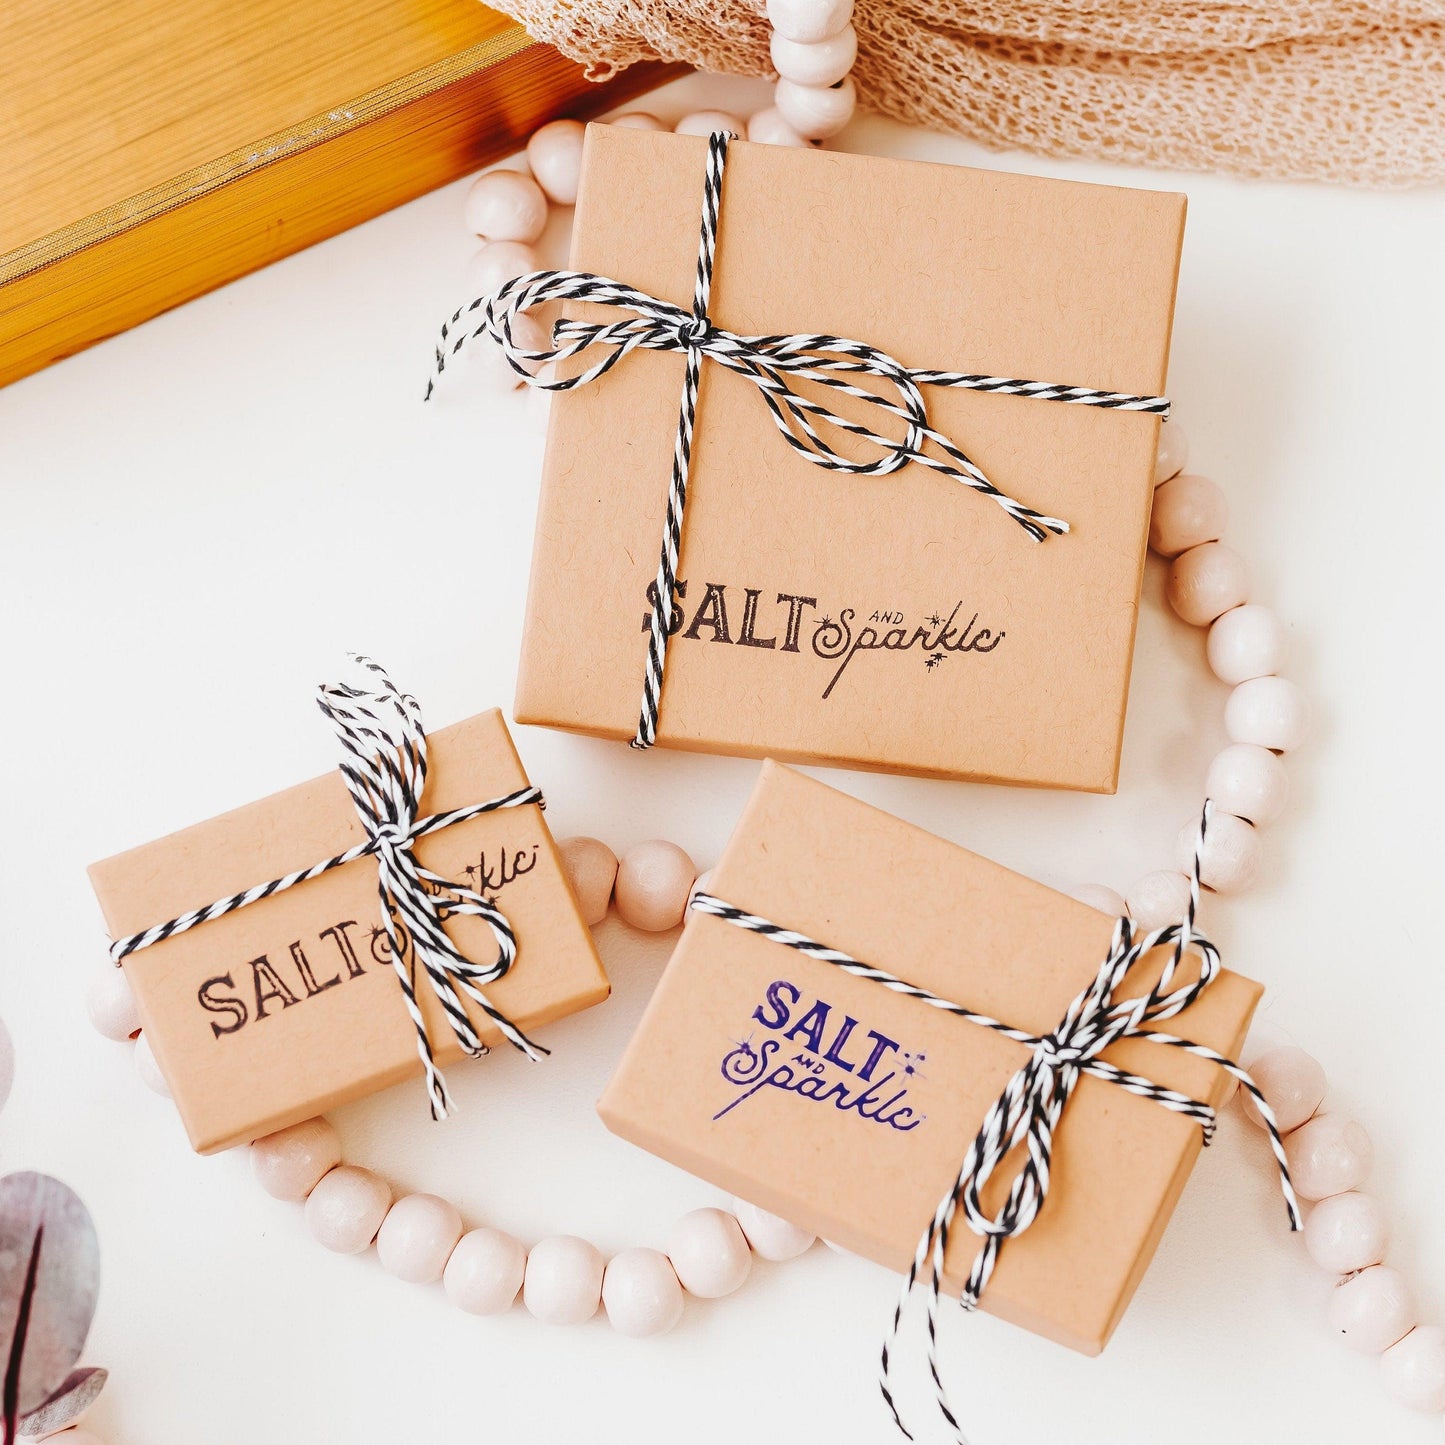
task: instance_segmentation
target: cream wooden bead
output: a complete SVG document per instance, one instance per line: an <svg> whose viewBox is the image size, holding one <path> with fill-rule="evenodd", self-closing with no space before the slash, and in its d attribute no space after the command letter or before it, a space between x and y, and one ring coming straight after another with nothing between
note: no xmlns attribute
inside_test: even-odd
<svg viewBox="0 0 1445 1445"><path fill-rule="evenodd" d="M1385 1390L1391 1399L1409 1408L1428 1413L1445 1413L1445 1330L1433 1325L1417 1325L1411 1332L1384 1351L1381 1357L1381 1375Z"/></svg>
<svg viewBox="0 0 1445 1445"><path fill-rule="evenodd" d="M767 17L773 30L788 39L801 43L813 43L838 33L851 22L855 0L767 0Z"/></svg>
<svg viewBox="0 0 1445 1445"><path fill-rule="evenodd" d="M314 1238L327 1249L342 1254L359 1254L369 1247L381 1226L391 1202L392 1190L385 1181L370 1171L356 1166L341 1165L327 1173L310 1192L305 1205L306 1223Z"/></svg>
<svg viewBox="0 0 1445 1445"><path fill-rule="evenodd" d="M607 915L619 865L617 857L606 844L592 837L582 836L563 840L558 846L560 855L584 920L590 928L599 924Z"/></svg>
<svg viewBox="0 0 1445 1445"><path fill-rule="evenodd" d="M489 338L472 338L461 353L461 359L484 379L485 384L499 392L526 386L525 378L514 369L500 346ZM532 315L515 314L511 319L511 334L515 346L535 352L545 349L549 342L547 331ZM536 370L535 364L523 363L528 370Z"/></svg>
<svg viewBox="0 0 1445 1445"><path fill-rule="evenodd" d="M746 136L746 125L739 117L731 113L717 110L703 110L688 114L681 118L674 127L675 132L681 135L708 136L717 131L727 132L738 137Z"/></svg>
<svg viewBox="0 0 1445 1445"><path fill-rule="evenodd" d="M464 280L469 299L494 295L508 280L541 268L540 256L533 247L523 242L498 240L490 242L474 255L466 268Z"/></svg>
<svg viewBox="0 0 1445 1445"><path fill-rule="evenodd" d="M648 1337L671 1330L682 1316L684 1303L682 1287L667 1256L653 1249L638 1247L622 1251L607 1264L602 1281L602 1302L612 1325L620 1334L633 1338Z"/></svg>
<svg viewBox="0 0 1445 1445"><path fill-rule="evenodd" d="M1291 751L1304 741L1309 729L1310 709L1303 691L1293 682L1284 678L1268 676L1247 680L1234 688L1225 706L1224 720L1226 732L1234 741L1249 743L1277 752Z"/></svg>
<svg viewBox="0 0 1445 1445"><path fill-rule="evenodd" d="M1247 601L1249 588L1248 565L1236 551L1220 542L1208 542L1185 551L1173 560L1169 570L1166 593L1170 606L1183 621L1195 626L1206 626L1225 612Z"/></svg>
<svg viewBox="0 0 1445 1445"><path fill-rule="evenodd" d="M1286 637L1282 625L1273 610L1259 604L1246 604L1223 613L1209 628L1206 650L1210 668L1220 680L1230 684L1237 684L1252 678L1277 673L1283 666L1287 652Z"/></svg>
<svg viewBox="0 0 1445 1445"><path fill-rule="evenodd" d="M712 875L712 870L706 870L696 878L689 892L688 898L689 908L694 897L701 892L710 892L710 887Z"/></svg>
<svg viewBox="0 0 1445 1445"><path fill-rule="evenodd" d="M748 121L748 140L755 143L778 145L793 147L807 147L812 143L795 130L782 116L776 107L769 107L755 113Z"/></svg>
<svg viewBox="0 0 1445 1445"><path fill-rule="evenodd" d="M533 178L519 171L499 169L481 175L471 184L464 201L464 218L469 229L487 241L504 240L533 243L542 235L548 216L548 201L541 188Z"/></svg>
<svg viewBox="0 0 1445 1445"><path fill-rule="evenodd" d="M816 1236L781 1218L736 1197L732 1202L732 1209L752 1250L761 1258L775 1262L791 1260L806 1252L816 1240Z"/></svg>
<svg viewBox="0 0 1445 1445"><path fill-rule="evenodd" d="M1184 917L1190 896L1190 877L1175 870L1156 870L1142 876L1128 892L1126 899L1128 914L1147 930L1178 922Z"/></svg>
<svg viewBox="0 0 1445 1445"><path fill-rule="evenodd" d="M662 132L669 129L665 122L650 112L627 112L609 119L607 123L618 127L658 132Z"/></svg>
<svg viewBox="0 0 1445 1445"><path fill-rule="evenodd" d="M172 1097L171 1092L152 1049L147 1035L143 1032L135 1038L134 1057L134 1065L139 1076L148 1087L160 1096L168 1099Z"/></svg>
<svg viewBox="0 0 1445 1445"><path fill-rule="evenodd" d="M1200 879L1202 885L1218 893L1232 893L1248 888L1257 873L1261 856L1260 835L1249 823L1231 814L1216 810L1211 815L1201 858ZM1181 829L1176 842L1176 862L1182 872L1191 868L1198 835L1198 823L1190 822Z"/></svg>
<svg viewBox="0 0 1445 1445"><path fill-rule="evenodd" d="M550 200L561 205L574 205L578 192L585 127L578 121L563 118L544 125L528 140L526 151L528 163L537 182Z"/></svg>
<svg viewBox="0 0 1445 1445"><path fill-rule="evenodd" d="M528 1253L519 1241L502 1231L485 1227L469 1231L460 1238L447 1261L443 1275L443 1286L450 1301L464 1312L477 1315L498 1315L511 1309L523 1284Z"/></svg>
<svg viewBox="0 0 1445 1445"><path fill-rule="evenodd" d="M97 970L90 981L86 996L87 1011L93 1027L104 1036L116 1041L132 1040L141 1030L141 1023L130 983L123 968L108 963Z"/></svg>
<svg viewBox="0 0 1445 1445"><path fill-rule="evenodd" d="M799 42L788 39L775 31L771 37L770 52L773 67L781 78L807 86L830 86L842 80L852 70L857 54L857 35L850 23L836 34L815 42Z"/></svg>
<svg viewBox="0 0 1445 1445"><path fill-rule="evenodd" d="M1341 1276L1354 1273L1382 1261L1389 1241L1389 1223L1383 1206L1371 1196L1354 1191L1347 1191L1321 1200L1313 1206L1305 1222L1304 1242L1311 1259L1323 1269Z"/></svg>
<svg viewBox="0 0 1445 1445"><path fill-rule="evenodd" d="M718 1298L734 1292L747 1278L751 1265L751 1251L738 1219L725 1211L714 1208L703 1208L689 1212L677 1221L669 1234L667 1252L679 1280L688 1292L701 1298Z"/></svg>
<svg viewBox="0 0 1445 1445"><path fill-rule="evenodd" d="M582 1323L595 1315L600 1302L605 1263L601 1254L590 1242L574 1236L552 1236L538 1242L528 1254L522 1296L527 1310L544 1323L561 1325Z"/></svg>
<svg viewBox="0 0 1445 1445"><path fill-rule="evenodd" d="M653 840L629 848L620 860L614 894L619 914L626 923L643 931L662 932L678 926L683 920L689 893L697 874L695 865L683 849L663 840Z"/></svg>
<svg viewBox="0 0 1445 1445"><path fill-rule="evenodd" d="M435 1194L415 1193L396 1200L386 1214L376 1238L378 1258L383 1269L395 1277L411 1283L426 1284L440 1281L451 1254L462 1236L462 1220L456 1206Z"/></svg>
<svg viewBox="0 0 1445 1445"><path fill-rule="evenodd" d="M1223 534L1228 518L1228 505L1223 491L1210 479L1185 472L1158 486L1154 493L1149 532L1149 547L1158 555L1171 558L1202 544L1218 540Z"/></svg>
<svg viewBox="0 0 1445 1445"><path fill-rule="evenodd" d="M1249 1072L1272 1108L1280 1134L1288 1134L1301 1126L1313 1116L1326 1096L1327 1080L1322 1065L1304 1050L1292 1045L1284 1045L1266 1051L1250 1062ZM1251 1096L1246 1092L1243 1098L1243 1107L1247 1117L1262 1126L1263 1120Z"/></svg>
<svg viewBox="0 0 1445 1445"><path fill-rule="evenodd" d="M1178 422L1161 423L1156 455L1154 482L1157 487L1182 472L1188 461L1188 444L1186 432Z"/></svg>
<svg viewBox="0 0 1445 1445"><path fill-rule="evenodd" d="M835 85L824 87L799 85L787 79L778 81L775 92L775 104L782 116L799 134L811 139L827 139L842 130L852 117L856 106L856 89L850 76Z"/></svg>
<svg viewBox="0 0 1445 1445"><path fill-rule="evenodd" d="M1207 776L1205 792L1221 810L1247 820L1257 826L1273 821L1283 810L1289 795L1288 772L1277 754L1251 743L1232 743L1220 751L1212 761Z"/></svg>
<svg viewBox="0 0 1445 1445"><path fill-rule="evenodd" d="M1285 1138L1284 1147L1296 1191L1301 1198L1315 1201L1356 1189L1367 1179L1373 1160L1373 1145L1367 1131L1356 1121L1344 1115L1325 1113L1316 1115Z"/></svg>
<svg viewBox="0 0 1445 1445"><path fill-rule="evenodd" d="M274 1198L294 1202L304 1201L321 1178L341 1162L341 1151L336 1129L324 1118L316 1117L258 1139L250 1145L249 1153L254 1174L263 1189Z"/></svg>
<svg viewBox="0 0 1445 1445"><path fill-rule="evenodd" d="M1389 1266L1375 1265L1343 1281L1335 1289L1328 1305L1328 1319L1331 1327L1339 1332L1349 1346L1362 1353L1381 1353L1399 1341L1415 1326L1417 1319L1412 1289L1403 1275Z"/></svg>
<svg viewBox="0 0 1445 1445"><path fill-rule="evenodd" d="M1123 916L1127 910L1127 906L1122 895L1104 885L1098 884L1085 884L1069 890L1069 896L1097 910L1115 917Z"/></svg>

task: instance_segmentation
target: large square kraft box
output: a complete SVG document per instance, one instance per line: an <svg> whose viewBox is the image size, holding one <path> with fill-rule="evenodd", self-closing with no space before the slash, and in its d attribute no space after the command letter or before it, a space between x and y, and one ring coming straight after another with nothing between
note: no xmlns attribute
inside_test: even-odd
<svg viewBox="0 0 1445 1445"><path fill-rule="evenodd" d="M914 462L891 476L844 475L801 458L780 435L755 384L704 359L658 742L703 751L1112 792L1116 779L1153 484L1158 420L1152 415L925 385L930 418L1008 495L1071 524L1071 533L1037 544L993 501ZM908 367L1043 381L1153 397L1164 391L1185 197L936 164L733 142L723 184L710 314L716 325L743 336L825 333L877 346ZM553 396L515 718L625 741L636 731L684 371L683 354L637 349L592 384ZM571 263L688 309L697 262L706 139L589 127ZM596 305L575 310L588 321L617 321L629 313ZM879 418L876 428L897 436L900 423Z"/></svg>

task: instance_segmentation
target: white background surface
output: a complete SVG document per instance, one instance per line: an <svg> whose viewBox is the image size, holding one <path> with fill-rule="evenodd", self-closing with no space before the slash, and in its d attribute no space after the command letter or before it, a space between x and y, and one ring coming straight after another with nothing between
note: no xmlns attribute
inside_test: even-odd
<svg viewBox="0 0 1445 1445"><path fill-rule="evenodd" d="M101 1233L105 1282L88 1357L115 1372L92 1423L113 1445L530 1440L590 1443L890 1440L871 1377L895 1282L879 1268L818 1248L793 1265L761 1266L736 1298L691 1306L676 1333L652 1343L620 1340L604 1322L555 1331L524 1314L476 1321L361 1259L331 1257L307 1238L299 1210L262 1195L242 1154L193 1158L169 1109L83 1020L82 990L106 947L85 864L328 768L333 752L310 695L351 647L382 658L438 724L511 700L541 449L541 408L456 372L430 407L420 405L436 325L459 300L466 256L459 183L0 392L6 710L0 1008L19 1050L19 1080L0 1129L0 1168L40 1167L68 1179L91 1205ZM862 119L840 139L844 147L1189 191L1191 203L1170 387L1194 460L1229 492L1233 540L1294 632L1294 672L1318 701L1315 738L1290 762L1295 792L1252 895L1209 904L1204 921L1233 965L1268 982L1267 1025L1315 1050L1333 1076L1332 1106L1357 1112L1378 1143L1373 1182L1397 1220L1391 1259L1416 1278L1427 1317L1445 1319L1438 1023L1445 996L1440 953L1440 415L1445 197L1260 184L993 155L966 144ZM1200 1165L1130 1313L1104 1357L1088 1362L987 1318L947 1319L946 1373L978 1445L1435 1441L1441 1430L1384 1400L1371 1361L1350 1355L1322 1323L1327 1287L1286 1232L1263 1140L1233 1115ZM453 1074L463 1113L444 1128L425 1123L419 1085L346 1108L337 1116L347 1155L531 1240L550 1230L587 1234L605 1250L650 1241L713 1191L607 1135L590 1109L666 956L612 926L601 941L616 987L608 1005L551 1029L543 1067L503 1053ZM1049 882L1127 884L1168 857L1221 735L1224 689L1206 677L1200 637L1166 615L1152 561L1118 797L1093 798L836 773L827 780ZM712 861L747 794L757 766L519 730L518 743L559 835L591 831L619 846L659 834ZM705 98L757 109L762 86L694 78L651 102L672 117ZM918 1355L904 1351L905 1399L926 1440L939 1438Z"/></svg>

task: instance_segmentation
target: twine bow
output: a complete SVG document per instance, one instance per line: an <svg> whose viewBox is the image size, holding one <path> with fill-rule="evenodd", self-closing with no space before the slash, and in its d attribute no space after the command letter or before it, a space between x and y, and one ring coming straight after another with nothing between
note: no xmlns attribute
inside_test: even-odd
<svg viewBox="0 0 1445 1445"><path fill-rule="evenodd" d="M702 362L709 359L755 384L781 435L803 458L834 472L867 476L891 475L916 462L970 488L997 503L1034 541L1069 532L1068 522L1035 510L1000 490L954 441L929 424L923 386L957 388L1168 417L1168 399L988 375L910 369L878 347L828 334L742 335L718 326L708 314L729 135L718 131L709 138L693 299L690 310L608 278L584 272L541 270L508 280L493 296L478 298L454 314L442 328L428 399L448 360L470 340L485 336L500 345L512 369L529 385L552 392L587 386L637 348L684 354L686 363L661 550L653 597L642 704L633 747L646 748L654 744L681 540ZM565 319L554 326L552 348L535 351L519 344L512 329L516 316L552 301L586 301L632 312L622 320L602 324ZM902 423L901 437L886 436L872 425L836 413L818 397L794 389L800 383L853 399L879 418L877 426ZM879 453L869 460L852 460L827 440L814 422L860 439ZM580 357L590 362L572 376L553 375L553 365ZM855 384L855 379L872 380L876 390Z"/></svg>
<svg viewBox="0 0 1445 1445"><path fill-rule="evenodd" d="M534 1060L549 1051L532 1041L489 1001L481 986L502 978L516 961L516 935L502 910L481 893L423 867L415 854L415 842L428 834L491 811L529 805L545 806L540 790L531 786L500 797L438 814L424 815L421 810L428 770L426 734L417 700L399 690L379 663L358 655L352 661L369 676L370 688L341 683L321 686L317 703L337 734L343 754L339 767L367 839L323 862L246 890L113 943L110 952L116 965L130 954L365 857L376 858L381 921L404 1002L415 1029L433 1118L445 1119L453 1107L416 994L415 963L419 963L459 1045L470 1057L487 1053L460 996L472 999L512 1045ZM466 959L444 930L446 918L471 915L486 921L497 944L497 958L486 965Z"/></svg>
<svg viewBox="0 0 1445 1445"><path fill-rule="evenodd" d="M1210 1048L1152 1026L1188 1010L1214 981L1221 969L1217 947L1195 931L1201 858L1212 805L1206 800L1196 840L1189 903L1182 921L1144 932L1128 917L1116 920L1111 946L1093 981L1072 1000L1058 1026L1040 1037L907 983L896 976L702 892L695 895L690 907L781 943L813 958L1014 1040L1031 1051L988 1110L952 1184L920 1237L881 1355L880 1389L900 1431L911 1440L893 1396L891 1363L907 1305L922 1277L927 1276L928 1364L938 1407L959 1445L969 1445L943 1387L937 1359L937 1328L945 1255L960 1205L968 1228L982 1239L959 1299L963 1310L976 1309L1005 1241L1024 1233L1036 1220L1047 1199L1055 1131L1081 1079L1089 1074L1200 1122L1206 1146L1214 1136L1215 1110L1197 1099L1121 1069L1100 1057L1112 1045L1131 1037L1183 1051L1222 1067L1249 1092L1264 1122L1277 1167L1292 1231L1303 1223L1275 1115L1256 1083L1239 1064ZM1171 949L1158 982L1137 998L1120 998L1115 995L1143 960L1160 946ZM980 1197L994 1174L1020 1148L1024 1156L1003 1203L990 1214ZM1198 959L1198 975L1191 980L1176 982L1186 954Z"/></svg>

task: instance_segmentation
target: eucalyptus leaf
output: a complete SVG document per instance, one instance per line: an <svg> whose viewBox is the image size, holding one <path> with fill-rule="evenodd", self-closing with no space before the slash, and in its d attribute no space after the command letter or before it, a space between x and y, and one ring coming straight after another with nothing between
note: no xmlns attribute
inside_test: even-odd
<svg viewBox="0 0 1445 1445"><path fill-rule="evenodd" d="M38 1438L58 1432L77 1421L98 1397L108 1378L108 1372L102 1368L83 1368L72 1371L60 1387L39 1407L23 1417L20 1422L21 1434Z"/></svg>
<svg viewBox="0 0 1445 1445"><path fill-rule="evenodd" d="M0 1368L4 1371L0 1394L0 1419L7 1427L44 1404L61 1387L82 1351L96 1307L99 1283L99 1247L91 1217L79 1197L60 1181L32 1171L0 1177Z"/></svg>

